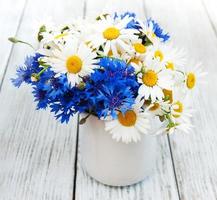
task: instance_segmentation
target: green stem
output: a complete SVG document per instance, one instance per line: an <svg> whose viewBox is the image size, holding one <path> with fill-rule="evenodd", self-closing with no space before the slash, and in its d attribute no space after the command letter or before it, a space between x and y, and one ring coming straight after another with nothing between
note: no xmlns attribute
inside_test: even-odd
<svg viewBox="0 0 217 200"><path fill-rule="evenodd" d="M178 72L183 74L184 75L186 74L184 72L180 70L175 70Z"/></svg>
<svg viewBox="0 0 217 200"><path fill-rule="evenodd" d="M48 69L48 66L44 66L44 67L37 75L39 78L41 74Z"/></svg>
<svg viewBox="0 0 217 200"><path fill-rule="evenodd" d="M87 116L86 116L80 120L79 124L84 124L88 118L91 114L91 112L89 112Z"/></svg>

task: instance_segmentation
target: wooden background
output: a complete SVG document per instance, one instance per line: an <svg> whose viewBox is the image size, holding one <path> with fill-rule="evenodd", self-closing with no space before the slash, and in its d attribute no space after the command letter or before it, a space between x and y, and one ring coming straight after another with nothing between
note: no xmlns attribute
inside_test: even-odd
<svg viewBox="0 0 217 200"><path fill-rule="evenodd" d="M217 200L217 83L216 79L217 73L217 0L211 0L103 0L9 0L5 1L0 0L0 128L0 200L100 200ZM21 45L14 46L7 41L7 37L15 35L20 38L34 43L34 21L44 16L50 15L58 22L70 21L73 17L83 17L87 18L106 10L119 11L136 11L140 17L148 16L158 20L171 35L177 45L185 48L189 51L189 56L202 61L205 69L208 73L208 84L202 87L193 100L194 104L198 109L194 122L196 127L191 134L174 134L169 137L165 136L157 137L161 156L156 164L155 173L144 181L132 186L115 188L102 185L90 178L82 169L79 163L80 156L79 151L79 134L76 117L66 126L56 122L52 114L46 111L35 111L35 105L29 88L25 86L18 90L11 85L10 79L15 73L15 67L23 62L24 57L29 51L28 47Z"/></svg>

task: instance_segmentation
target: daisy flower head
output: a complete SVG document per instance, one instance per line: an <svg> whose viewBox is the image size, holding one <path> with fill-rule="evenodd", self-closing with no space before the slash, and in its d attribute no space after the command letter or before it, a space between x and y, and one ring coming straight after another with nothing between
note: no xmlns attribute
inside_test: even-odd
<svg viewBox="0 0 217 200"><path fill-rule="evenodd" d="M135 71L136 72L137 72L141 71L142 65L143 67L143 62L147 53L147 47L143 44L141 39L138 40L133 43L132 44L132 51L130 53L126 53L129 55L128 58L128 63L129 63L134 67Z"/></svg>
<svg viewBox="0 0 217 200"><path fill-rule="evenodd" d="M169 112L170 108L170 104L169 101L163 101L165 100L158 101L158 100L153 103L149 102L151 101L146 100L145 102L145 106L146 108L150 113L151 114L154 116L156 116L160 117L164 115L165 113Z"/></svg>
<svg viewBox="0 0 217 200"><path fill-rule="evenodd" d="M171 111L171 119L174 125L174 126L169 127L169 133L173 133L175 129L181 130L182 131L186 133L188 133L193 127L191 121L191 119L193 115L194 111L191 107L187 102L188 101L179 100L181 101L176 101L172 104Z"/></svg>
<svg viewBox="0 0 217 200"><path fill-rule="evenodd" d="M164 33L163 29L161 28L159 24L150 18L151 19L146 20L145 22L138 20L139 25L140 29L139 29L141 34L146 36L153 44L155 43L162 42L166 42L170 37L168 33Z"/></svg>
<svg viewBox="0 0 217 200"><path fill-rule="evenodd" d="M138 81L141 85L139 88L138 92L140 96L143 96L145 100L149 100L149 99L153 102L157 100L162 100L164 96L163 89L171 90L172 85L173 83L172 78L171 71L167 69L162 69L159 62L156 60L149 60L151 61L147 62L145 67L142 72L138 76Z"/></svg>
<svg viewBox="0 0 217 200"><path fill-rule="evenodd" d="M204 78L207 74L207 72L204 72L201 63L195 64L197 63L191 62L190 63L185 65L181 70L176 70L176 72L174 78L174 83L175 81L174 87L174 91L177 93L182 93L183 95L187 95L188 93L192 93L196 89L200 87L200 85L204 84L205 83Z"/></svg>
<svg viewBox="0 0 217 200"><path fill-rule="evenodd" d="M57 48L56 44L57 45L60 44L62 45L70 38L78 37L81 41L82 37L81 39L82 33L81 35L84 25L84 21L82 20L77 20L79 19L75 20L71 23L62 25L61 26L57 26L51 30L47 29L47 26L42 26L40 30L39 31L39 40L42 46L46 49L46 47L49 47L49 49L53 47L53 48Z"/></svg>
<svg viewBox="0 0 217 200"><path fill-rule="evenodd" d="M203 83L204 83L204 75L205 77L207 73L203 71L202 66L202 64L201 63L195 64L196 63L191 63L192 69L187 69L185 73L185 79L184 81L186 86L188 90L191 90Z"/></svg>
<svg viewBox="0 0 217 200"><path fill-rule="evenodd" d="M164 127L160 128L156 134L165 133L163 132L171 134L175 132L177 130L187 133L191 131L193 127L191 120L193 116L194 111L188 102L184 99L185 100L176 100L172 103L170 107L170 111L165 115L165 120L163 124Z"/></svg>
<svg viewBox="0 0 217 200"><path fill-rule="evenodd" d="M34 29L34 35L36 40L37 38L37 41L41 41L42 37L41 34L46 31L48 32L53 30L55 27L54 21L53 20L51 16L41 16L40 14L40 18L37 19L37 18L33 20L32 27L33 31Z"/></svg>
<svg viewBox="0 0 217 200"><path fill-rule="evenodd" d="M148 36L149 34L153 37L152 38L158 37L156 38L159 38L160 41L165 42L170 38L169 34L168 33L164 33L163 29L162 29L158 23L153 20L154 19L149 18L147 21L148 32Z"/></svg>
<svg viewBox="0 0 217 200"><path fill-rule="evenodd" d="M162 65L163 66L167 69L173 70L182 68L185 66L186 62L185 55L186 55L184 50L182 49L175 48L172 44L168 43L164 44L165 43L155 43L154 45L150 46L149 51L150 52L149 55L150 59L156 59L160 61Z"/></svg>
<svg viewBox="0 0 217 200"><path fill-rule="evenodd" d="M134 35L139 32L138 31L137 29L129 28L127 26L132 20L131 16L127 15L122 18L123 17L116 17L109 15L103 15L98 18L98 19L95 24L95 33L91 35L88 39L91 45L97 49L99 49L99 47L102 47L105 55L108 55L110 51L112 53L114 57L118 56L118 53L121 52L130 51L131 42L137 40L138 36Z"/></svg>
<svg viewBox="0 0 217 200"><path fill-rule="evenodd" d="M81 42L76 38L72 39L66 41L65 45L60 45L58 46L59 48L52 51L52 56L45 56L43 59L44 62L51 66L51 68L56 74L57 72L57 76L63 74L67 74L68 81L70 82L72 86L74 86L82 81L82 78L92 73L96 65L95 64L96 62L95 57L96 59L96 54L89 48L85 44Z"/></svg>
<svg viewBox="0 0 217 200"><path fill-rule="evenodd" d="M117 141L121 141L125 143L136 142L138 142L141 138L141 134L148 134L149 128L150 130L149 114L141 108L144 102L142 101L133 105L132 109L127 110L125 113L119 112L117 116L117 119L105 121L105 128L107 132L108 130L111 135L112 133L112 138L116 140Z"/></svg>

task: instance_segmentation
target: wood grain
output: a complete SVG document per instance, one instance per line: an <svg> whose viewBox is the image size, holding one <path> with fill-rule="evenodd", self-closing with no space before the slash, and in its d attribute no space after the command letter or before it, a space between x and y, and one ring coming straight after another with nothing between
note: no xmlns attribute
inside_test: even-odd
<svg viewBox="0 0 217 200"><path fill-rule="evenodd" d="M154 169L154 173L144 181L135 185L127 187L111 187L103 185L90 178L86 172L82 168L79 161L82 155L78 154L77 178L76 185L76 199L81 200L110 200L110 199L114 200L149 199L158 200L165 199L170 200L168 199L174 200L178 199L177 189L175 183L172 165L169 149L166 137L158 137L159 154L159 158ZM91 0L87 2L87 18L90 18L97 14L103 12L126 11L132 11L138 13L139 16L145 18L142 1L138 0L134 1L129 0L125 1L123 7L123 1L109 1L105 2L100 0ZM84 130L84 128L80 127L79 135L88 133L88 130Z"/></svg>
<svg viewBox="0 0 217 200"><path fill-rule="evenodd" d="M193 103L197 109L196 116L193 122L196 128L189 134L177 133L170 137L171 140L176 172L178 181L178 184L182 200L202 200L207 199L212 200L217 199L217 150L216 146L217 142L217 127L216 123L217 115L217 106L216 104L217 90L213 88L217 88L216 75L216 70L217 62L214 58L217 53L217 38L207 15L207 13L200 1L193 0L191 1L166 0L161 2L156 0L151 1L145 1L148 14L158 19L163 25L167 26L169 31L175 39L179 46L185 46L188 51L189 58L194 58L198 61L200 60L203 64L204 69L208 72L207 84L202 86L199 94L197 91L193 99Z"/></svg>
<svg viewBox="0 0 217 200"><path fill-rule="evenodd" d="M211 25L216 36L217 36L217 14L216 10L217 6L217 1L213 0L201 0L201 2L208 17Z"/></svg>
<svg viewBox="0 0 217 200"><path fill-rule="evenodd" d="M10 78L15 75L15 69L18 64L23 62L24 56L29 53L30 49L22 45L18 45L13 49L4 80L0 97L1 102L0 107L1 112L0 117L0 199L3 200L57 200L71 200L73 193L74 170L75 154L75 146L77 127L77 120L76 116L68 125L62 125L54 119L53 115L46 111L35 111L35 104L32 97L30 89L25 85L18 90L11 85ZM17 36L30 42L34 42L34 29L33 27L35 19L42 17L43 13L53 16L54 20L57 22L69 20L73 17L82 16L83 12L83 1L78 1L67 0L63 1L59 0L54 1L50 0L46 1L40 0L29 0L25 10L24 16L19 30ZM43 11L41 15L38 14ZM12 23L10 20L8 23Z"/></svg>
<svg viewBox="0 0 217 200"><path fill-rule="evenodd" d="M3 2L3 0L0 0L0 22L1 26L0 30L1 30L0 42L1 46L0 51L0 78L0 84L2 81L3 77L6 70L7 63L9 59L10 55L12 51L12 47L13 45L8 43L8 37L16 35L19 26L22 20L23 13L26 0L16 0L18 1L8 0L7 2Z"/></svg>

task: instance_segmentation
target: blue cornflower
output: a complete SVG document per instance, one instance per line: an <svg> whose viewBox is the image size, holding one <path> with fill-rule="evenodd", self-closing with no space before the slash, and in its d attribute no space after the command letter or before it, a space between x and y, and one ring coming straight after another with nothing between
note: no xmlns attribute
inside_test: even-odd
<svg viewBox="0 0 217 200"><path fill-rule="evenodd" d="M56 117L56 119L60 119L61 123L65 123L64 122L68 123L69 120L71 116L72 116L77 112L74 107L74 106L79 100L80 99L76 99L75 95L76 93L74 90L77 88L71 88L73 89L69 89L61 95L54 101L50 104L51 110L51 112L54 112Z"/></svg>
<svg viewBox="0 0 217 200"><path fill-rule="evenodd" d="M132 12L125 12L125 13L118 15L116 12L114 15L114 19L118 18L119 16L122 20L123 19L126 17L130 17L133 19L127 24L126 28L129 29L139 29L140 27L139 23L136 19L136 14Z"/></svg>
<svg viewBox="0 0 217 200"><path fill-rule="evenodd" d="M159 24L150 18L147 20L148 26L151 26L153 30L153 31L157 37L162 39L164 43L166 41L170 38L170 37L168 33L164 33L163 30L159 25Z"/></svg>
<svg viewBox="0 0 217 200"><path fill-rule="evenodd" d="M27 68L34 70L41 70L37 67L39 67L39 64L38 59L42 57L44 55L42 55L38 53L37 53L33 56L27 56L25 61L24 64L25 64Z"/></svg>
<svg viewBox="0 0 217 200"><path fill-rule="evenodd" d="M99 117L105 117L110 115L115 119L118 111L124 112L129 109L130 109L134 102L136 94L137 96L138 85L135 74L134 75L134 70L132 66L126 64L126 62L116 59L105 57L100 59L99 64L100 68L95 70L91 75L88 81L87 79L86 86L84 92L88 99L88 107Z"/></svg>
<svg viewBox="0 0 217 200"><path fill-rule="evenodd" d="M62 75L57 78L53 76L49 81L48 83L50 87L50 94L49 92L50 97L54 99L58 96L63 94L69 87L69 86L66 75L62 74L64 75Z"/></svg>
<svg viewBox="0 0 217 200"><path fill-rule="evenodd" d="M38 83L37 85L33 86L33 92L32 90L33 95L35 98L35 102L37 102L37 110L39 109L43 109L47 108L47 107L49 103L49 90L47 86L42 83Z"/></svg>
<svg viewBox="0 0 217 200"><path fill-rule="evenodd" d="M26 57L25 61L24 66L19 67L16 71L16 73L17 77L11 79L12 82L15 87L20 87L23 82L30 84L31 82L31 78L32 74L38 73L41 69L40 65L39 64L38 60L42 55L37 53L33 56Z"/></svg>
<svg viewBox="0 0 217 200"><path fill-rule="evenodd" d="M39 79L39 81L32 83L37 85L39 82L45 84L49 91L50 98L56 98L56 96L63 94L69 87L69 82L68 84L67 78L65 74L60 75L62 76L56 77L55 76L56 74L49 68L44 72L43 72Z"/></svg>
<svg viewBox="0 0 217 200"><path fill-rule="evenodd" d="M129 87L124 89L118 85L114 84L113 85L111 84L112 85L103 86L99 92L98 98L98 102L102 102L103 107L101 109L100 107L96 108L96 111L99 115L99 117L106 117L110 112L110 115L115 119L117 114L116 111L119 110L124 113L133 105L134 101L133 94Z"/></svg>
<svg viewBox="0 0 217 200"><path fill-rule="evenodd" d="M19 88L23 82L30 83L31 79L30 80L32 72L29 68L26 67L26 66L23 66L19 67L16 71L16 73L17 77L15 78L11 78L11 80L14 86Z"/></svg>

